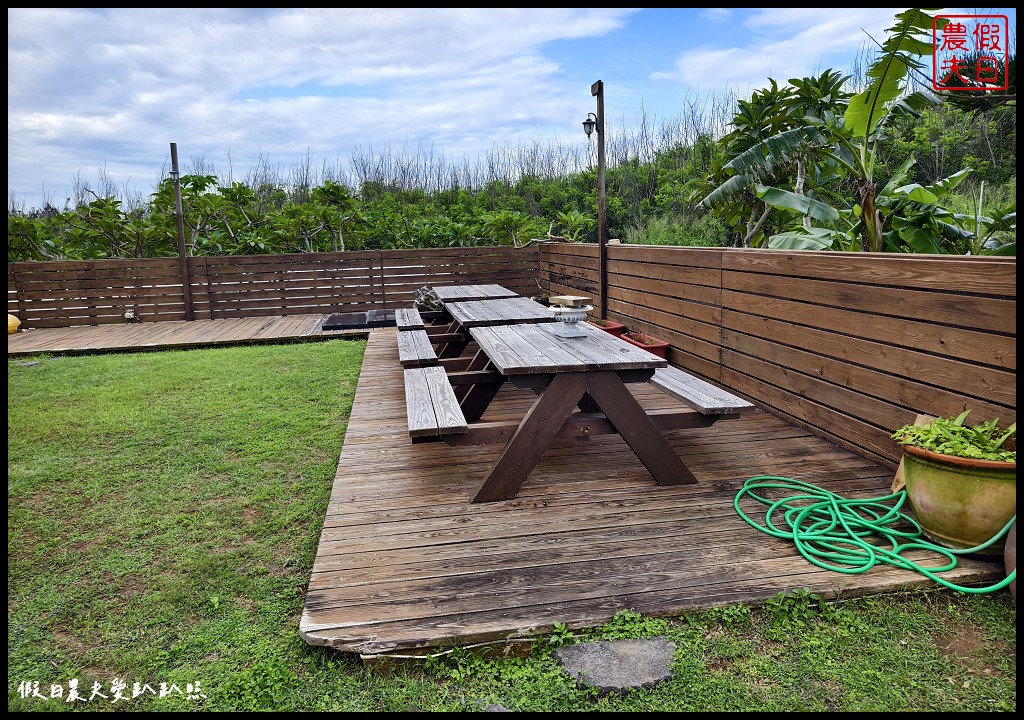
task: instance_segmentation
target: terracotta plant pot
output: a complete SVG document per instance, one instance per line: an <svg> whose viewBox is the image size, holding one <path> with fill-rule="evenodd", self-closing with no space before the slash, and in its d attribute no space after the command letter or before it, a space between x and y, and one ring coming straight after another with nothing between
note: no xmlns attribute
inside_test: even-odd
<svg viewBox="0 0 1024 720"><path fill-rule="evenodd" d="M970 549L986 543L998 534L1016 514L1016 464L1007 462L970 459L936 453L911 445L903 445L906 490L915 518L928 538L937 544L954 549ZM974 554L1002 557L1005 549L1005 538Z"/></svg>
<svg viewBox="0 0 1024 720"><path fill-rule="evenodd" d="M661 358L667 358L668 343L654 338L641 332L626 332L621 336L624 340L653 354Z"/></svg>
<svg viewBox="0 0 1024 720"><path fill-rule="evenodd" d="M600 320L592 319L587 321L588 323L617 337L621 337L625 331L625 325L611 320Z"/></svg>

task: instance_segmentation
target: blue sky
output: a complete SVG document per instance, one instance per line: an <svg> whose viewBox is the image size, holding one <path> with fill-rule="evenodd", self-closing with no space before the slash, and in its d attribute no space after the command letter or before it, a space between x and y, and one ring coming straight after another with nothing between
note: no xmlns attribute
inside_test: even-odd
<svg viewBox="0 0 1024 720"><path fill-rule="evenodd" d="M123 194L149 195L170 164L170 142L177 145L182 173L199 167L224 181L245 179L259 165L279 170L278 178L310 159L314 167L345 167L354 153L399 152L417 156L426 151L453 161L477 161L494 148L541 143L587 146L580 122L596 108L590 84L603 79L609 137L645 118L655 126L680 117L687 105L724 92L746 97L772 77L781 82L833 68L846 72L873 37L881 39L900 8L718 8L276 9L8 8L8 204L32 209L48 201L61 208L77 183L96 189L105 177ZM1015 51L1015 9L948 11L1007 15Z"/></svg>

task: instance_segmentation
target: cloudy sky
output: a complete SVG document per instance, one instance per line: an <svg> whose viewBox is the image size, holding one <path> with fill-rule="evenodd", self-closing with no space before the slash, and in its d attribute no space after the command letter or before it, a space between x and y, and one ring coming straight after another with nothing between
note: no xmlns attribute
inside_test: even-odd
<svg viewBox="0 0 1024 720"><path fill-rule="evenodd" d="M772 77L782 82L832 67L845 72L872 37L881 39L899 9L577 9L573 8L465 9L146 9L8 8L8 201L32 209L48 201L61 208L77 179L95 188L104 175L122 191L149 195L170 163L170 143L176 143L182 172L190 172L198 161L224 182L244 179L254 164L291 169L312 157L315 165L343 165L353 152L427 152L455 161L480 159L497 146L587 143L580 122L596 108L590 84L603 79L609 134L644 117L656 124L679 117L688 102L726 89L745 96ZM1015 35L1015 9L965 11L1008 14L1010 31Z"/></svg>

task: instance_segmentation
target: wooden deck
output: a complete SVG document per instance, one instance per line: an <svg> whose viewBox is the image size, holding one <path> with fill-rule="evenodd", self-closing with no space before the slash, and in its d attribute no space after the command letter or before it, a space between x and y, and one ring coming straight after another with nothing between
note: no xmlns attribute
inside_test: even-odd
<svg viewBox="0 0 1024 720"><path fill-rule="evenodd" d="M137 351L159 349L251 343L325 339L367 335L368 330L343 330L325 331L320 328L328 314L303 314L208 320L149 322L131 324L120 323L60 328L36 328L8 335L8 356L15 356L45 353L81 354L115 351Z"/></svg>
<svg viewBox="0 0 1024 720"><path fill-rule="evenodd" d="M556 621L574 629L602 624L624 609L661 616L734 603L760 604L784 590L809 589L827 598L937 586L921 574L885 566L858 575L821 570L800 556L790 542L769 537L746 524L732 504L745 479L763 475L801 479L851 499L887 495L893 471L841 448L765 412L755 412L719 422L711 428L673 432L669 439L699 480L697 485L660 487L618 436L556 441L514 500L480 504L469 503L484 474L498 456L499 445L452 448L442 443L412 445L407 429L403 380L395 329L321 331L324 314L29 330L8 336L8 356L42 353L84 353L369 336L362 369L300 623L300 632L307 642L358 654L365 660L390 654L417 653L452 644L493 643L500 646L552 630ZM989 585L1003 578L1002 561L962 557L958 568L941 576L960 585ZM535 395L505 386L483 420L520 419ZM646 408L671 407L675 400L646 384L633 391ZM759 521L761 508L752 503L743 510Z"/></svg>
<svg viewBox="0 0 1024 720"><path fill-rule="evenodd" d="M618 435L555 442L514 500L473 505L470 501L488 467L497 459L500 446L450 447L443 443L411 444L407 428L402 374L394 328L371 331L299 629L307 642L359 654L365 660L388 654L416 653L453 644L505 643L550 631L556 622L574 628L601 625L623 608L658 617L734 603L761 604L785 590L809 589L827 598L937 586L920 573L880 565L861 575L822 570L803 558L789 541L772 538L751 527L735 511L734 500L745 480L759 475L800 479L852 499L887 496L893 476L892 469L863 458L765 412L752 412L705 429L672 432L670 441L699 479L698 485L659 487ZM941 576L960 585L989 585L1005 576L1002 562L963 557L956 569ZM520 419L535 395L505 386L483 420ZM669 407L675 400L646 384L633 392L646 408ZM743 511L761 521L764 509L752 501Z"/></svg>

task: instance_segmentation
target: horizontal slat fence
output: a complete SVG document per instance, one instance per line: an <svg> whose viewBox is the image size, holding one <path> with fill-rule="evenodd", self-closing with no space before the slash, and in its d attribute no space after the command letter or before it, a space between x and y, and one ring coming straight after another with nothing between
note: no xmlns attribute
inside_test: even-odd
<svg viewBox="0 0 1024 720"><path fill-rule="evenodd" d="M744 396L769 411L869 457L895 465L901 453L889 437L894 429L913 420L917 414L954 415L970 407L975 422L997 417L1005 424L1016 420L1016 259L1008 258L812 252L612 245L608 246L608 317L670 342L670 362ZM554 243L538 246L375 251L188 259L194 318L207 319L351 311L408 306L417 288L430 284L498 283L524 295L581 294L598 298L598 252L593 244ZM131 307L143 321L185 319L177 258L162 259L8 263L8 309L27 327L60 327L124 322L123 311Z"/></svg>
<svg viewBox="0 0 1024 720"><path fill-rule="evenodd" d="M669 361L744 396L761 407L863 455L895 466L902 454L889 436L896 428L914 421L917 414L953 416L971 407L975 423L998 417L1003 425L1016 421L1016 258L938 256L609 245L607 269L608 318L670 342ZM549 293L598 295L598 257L595 245L549 244L541 249L541 283Z"/></svg>
<svg viewBox="0 0 1024 720"><path fill-rule="evenodd" d="M483 247L417 250L398 250L188 258L190 296L194 319L209 319L342 312L410 306L416 290L430 284L497 283L524 295L538 295L539 251L535 245L527 248ZM124 312L131 308L142 321L185 320L185 304L178 258L140 259L119 259L88 261L28 262L8 263L8 312L15 314L26 328L125 323Z"/></svg>
<svg viewBox="0 0 1024 720"><path fill-rule="evenodd" d="M184 303L178 258L83 261L29 262L8 263L8 312L15 314L26 328L41 327L63 327L125 321L123 314L127 308L133 308L149 320L184 320Z"/></svg>

